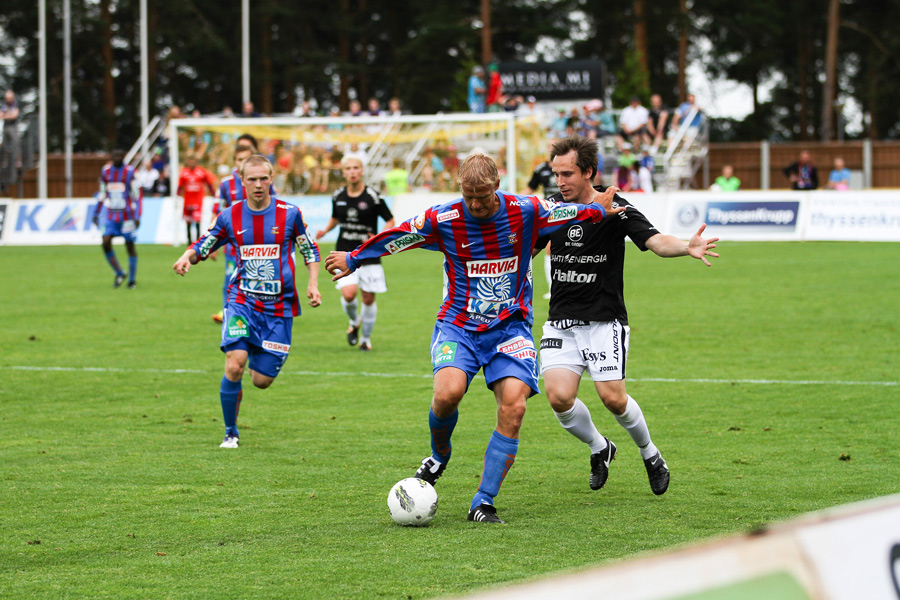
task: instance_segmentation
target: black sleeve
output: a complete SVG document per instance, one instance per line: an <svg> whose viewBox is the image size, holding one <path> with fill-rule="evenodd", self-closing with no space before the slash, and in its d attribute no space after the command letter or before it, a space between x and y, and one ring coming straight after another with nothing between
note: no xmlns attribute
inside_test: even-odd
<svg viewBox="0 0 900 600"><path fill-rule="evenodd" d="M537 190L537 189L543 185L542 181L537 170L535 170L532 175L527 187L533 191Z"/></svg>
<svg viewBox="0 0 900 600"><path fill-rule="evenodd" d="M621 205L627 205L626 212L612 218L619 218L627 236L631 239L642 252L647 250L646 243L653 236L660 233L638 209L626 201L622 202L618 195L616 195L616 200Z"/></svg>
<svg viewBox="0 0 900 600"><path fill-rule="evenodd" d="M381 218L386 222L393 219L393 215L383 198L380 195L376 194L376 201L378 208L378 213Z"/></svg>
<svg viewBox="0 0 900 600"><path fill-rule="evenodd" d="M538 237L534 245L534 250L543 250L550 242L550 238L549 234L544 236Z"/></svg>
<svg viewBox="0 0 900 600"><path fill-rule="evenodd" d="M332 211L331 218L341 220L337 213L337 204L338 196L341 190L337 190L333 195L332 200Z"/></svg>

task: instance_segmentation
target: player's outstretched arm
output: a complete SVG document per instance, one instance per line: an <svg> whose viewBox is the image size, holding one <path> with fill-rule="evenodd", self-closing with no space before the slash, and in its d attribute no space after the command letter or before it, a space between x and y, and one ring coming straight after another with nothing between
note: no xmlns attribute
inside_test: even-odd
<svg viewBox="0 0 900 600"><path fill-rule="evenodd" d="M701 261L707 266L712 266L705 256L718 258L719 254L713 251L719 238L703 239L702 234L706 226L705 222L689 241L685 242L672 235L657 234L647 240L646 247L661 257L676 257L689 255Z"/></svg>
<svg viewBox="0 0 900 600"><path fill-rule="evenodd" d="M190 270L190 266L197 264L198 261L196 252L192 248L188 248L180 258L176 262L173 266L173 270L179 275L183 276Z"/></svg>
<svg viewBox="0 0 900 600"><path fill-rule="evenodd" d="M608 186L600 195L599 199L596 200L596 203L601 205L605 210L608 217L625 211L626 206L620 206L616 208L611 207L616 194L621 190L615 186Z"/></svg>
<svg viewBox="0 0 900 600"><path fill-rule="evenodd" d="M336 281L350 274L350 270L347 264L347 252L341 251L331 251L328 257L326 257L325 264L326 270L333 275L332 281Z"/></svg>
<svg viewBox="0 0 900 600"><path fill-rule="evenodd" d="M308 297L310 307L317 307L321 305L321 295L318 289L318 284L319 262L312 262L307 264L308 274L309 274L307 290L307 299Z"/></svg>

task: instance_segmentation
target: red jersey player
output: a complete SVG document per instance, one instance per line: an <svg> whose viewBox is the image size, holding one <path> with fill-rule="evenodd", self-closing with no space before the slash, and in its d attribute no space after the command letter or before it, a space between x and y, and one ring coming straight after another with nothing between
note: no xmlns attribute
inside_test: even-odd
<svg viewBox="0 0 900 600"><path fill-rule="evenodd" d="M208 189L209 195L214 196L216 183L215 177L206 169L197 165L196 155L188 155L186 166L180 172L177 188L177 194L184 197L183 217L186 222L188 245L200 237L200 225L202 206L205 190ZM194 238L191 237L191 227L193 223L196 234Z"/></svg>

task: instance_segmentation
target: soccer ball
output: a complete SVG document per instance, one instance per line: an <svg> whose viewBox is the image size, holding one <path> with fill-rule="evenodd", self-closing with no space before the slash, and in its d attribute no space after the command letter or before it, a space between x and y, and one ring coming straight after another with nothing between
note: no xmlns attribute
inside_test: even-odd
<svg viewBox="0 0 900 600"><path fill-rule="evenodd" d="M434 519L438 505L438 496L432 485L421 479L412 477L401 480L393 486L389 493L387 501L392 519L399 525L408 526L426 526Z"/></svg>

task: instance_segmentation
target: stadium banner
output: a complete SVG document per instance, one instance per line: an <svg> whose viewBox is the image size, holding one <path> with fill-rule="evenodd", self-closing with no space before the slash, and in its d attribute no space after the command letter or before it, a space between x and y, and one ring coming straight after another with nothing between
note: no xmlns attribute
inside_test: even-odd
<svg viewBox="0 0 900 600"><path fill-rule="evenodd" d="M900 202L896 191L879 191L861 193L831 192L817 192L809 193L809 202L806 228L804 238L808 240L879 241L900 241Z"/></svg>
<svg viewBox="0 0 900 600"><path fill-rule="evenodd" d="M6 219L10 204L5 201L0 201L0 245L4 245L4 234Z"/></svg>
<svg viewBox="0 0 900 600"><path fill-rule="evenodd" d="M776 193L766 192L746 194L709 192L705 194L677 192L669 195L668 217L665 231L680 237L691 237L703 222L707 224L706 234L730 240L757 241L790 241L802 239L801 214L802 196L793 196L789 193Z"/></svg>
<svg viewBox="0 0 900 600"><path fill-rule="evenodd" d="M604 98L604 85L605 63L600 60L573 60L549 63L541 62L528 63L516 62L499 63L498 68L505 95L533 96L539 100L549 100L599 98Z"/></svg>
<svg viewBox="0 0 900 600"><path fill-rule="evenodd" d="M809 600L899 599L900 590L900 494L809 514L796 520L743 535L700 544L651 557L640 558L589 571L467 596L468 600L536 600L540 598L594 598L600 589L605 600L733 600L739 598L777 598Z"/></svg>

